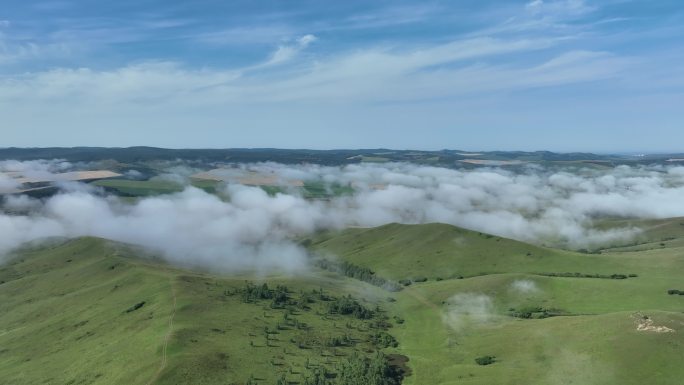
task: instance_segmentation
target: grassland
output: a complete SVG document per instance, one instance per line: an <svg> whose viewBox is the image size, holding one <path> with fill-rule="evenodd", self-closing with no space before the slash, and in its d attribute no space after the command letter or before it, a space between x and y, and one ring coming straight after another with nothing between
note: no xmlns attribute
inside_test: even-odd
<svg viewBox="0 0 684 385"><path fill-rule="evenodd" d="M667 289L681 286L684 261L682 250L676 246L684 233L676 220L657 231L667 230L671 247L659 246L648 251L583 254L543 248L441 224L421 225L390 225L369 229L348 229L336 234L322 234L312 240L312 248L319 254L328 255L371 268L379 275L394 279L427 278L426 282L415 282L399 293L391 310L407 320L396 329L401 352L410 358L413 375L405 380L406 384L662 384L679 384L684 371L675 357L684 351L684 297L667 295ZM626 279L567 278L542 276L538 272L576 272L602 274L623 273L637 276ZM539 308L560 310L564 316L541 319L522 319L510 316L513 309ZM497 363L487 366L478 366L473 359L484 355L497 356ZM672 333L636 329L645 323L670 328ZM658 238L663 234L646 232L644 238Z"/></svg>
<svg viewBox="0 0 684 385"><path fill-rule="evenodd" d="M576 272L610 274L624 271L622 265L609 258L598 258L572 252L541 247L443 224L434 223L421 225L390 224L374 228L352 228L336 233L322 233L310 239L313 251L323 255L331 255L375 270L379 275L396 280L420 277L431 279L448 279L498 273L517 273Z"/></svg>
<svg viewBox="0 0 684 385"><path fill-rule="evenodd" d="M675 248L684 247L684 218L669 218L665 219L607 219L599 222L598 228L636 228L641 231L635 238L626 242L602 249L607 252L630 252L669 248Z"/></svg>
<svg viewBox="0 0 684 385"><path fill-rule="evenodd" d="M217 275L172 268L129 247L94 238L83 238L22 251L0 270L0 384L58 383L82 384L244 384L252 375L258 384L274 384L283 373L289 383L302 383L303 375L318 365L334 373L344 359L355 351L367 354L378 349L408 357L411 374L403 380L405 385L446 384L680 384L684 374L681 358L684 348L684 296L666 294L668 289L684 289L684 251L679 242L684 236L684 227L676 219L651 224L642 237L651 249L605 250L600 254L584 254L545 248L440 224L418 225L388 225L370 229L353 229L319 234L307 241L313 253L371 269L378 275L394 280L414 280L400 292L389 292L366 283L314 268L300 276ZM363 319L328 312L328 301L314 298L307 309L295 305L303 296L322 291L333 298L350 294L369 310L379 306L378 318ZM247 281L287 286L292 303L280 309L267 300L245 302L242 293ZM398 347L380 347L370 341L379 318L392 325L385 331L397 339ZM540 273L633 274L625 279L551 277ZM325 342L341 336L349 336L350 345L327 346ZM495 356L493 365L476 365L475 357ZM308 327L296 328L293 319ZM126 312L143 301L142 308ZM672 238L660 247L662 237Z"/></svg>
<svg viewBox="0 0 684 385"><path fill-rule="evenodd" d="M175 269L155 261L131 257L134 250L97 238L81 238L51 247L22 252L14 261L0 269L0 383L13 384L57 383L62 384L96 383L101 384L244 384L251 376L263 383L275 383L283 374L288 381L299 382L315 368L324 368L333 374L342 359L355 351L365 354L381 348L371 339L374 334L392 332L374 324L387 318L381 308L386 300L378 288L364 288L366 293L378 292L374 301L361 301L361 305L374 312L374 317L368 319L329 312L328 306L340 297L336 293L359 294L350 281L338 277L315 274L306 278L271 276L261 278L272 286L287 285L289 302L277 308L268 300L244 301L242 294L249 276L236 276L225 278ZM303 294L309 299L304 303L300 299Z"/></svg>

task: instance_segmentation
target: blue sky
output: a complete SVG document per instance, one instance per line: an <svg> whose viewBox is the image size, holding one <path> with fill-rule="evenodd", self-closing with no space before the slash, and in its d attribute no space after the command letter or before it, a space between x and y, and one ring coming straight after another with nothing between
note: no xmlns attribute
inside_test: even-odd
<svg viewBox="0 0 684 385"><path fill-rule="evenodd" d="M496 149L616 152L627 151L684 151L684 3L678 0L532 0L396 1L250 0L122 0L109 2L88 0L22 1L0 0L0 146L149 145L171 147L397 148L491 150Z"/></svg>

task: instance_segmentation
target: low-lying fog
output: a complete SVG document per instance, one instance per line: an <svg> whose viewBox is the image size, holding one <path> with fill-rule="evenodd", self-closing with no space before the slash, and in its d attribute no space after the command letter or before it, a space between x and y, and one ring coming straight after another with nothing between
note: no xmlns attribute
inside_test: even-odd
<svg viewBox="0 0 684 385"><path fill-rule="evenodd" d="M634 228L599 230L593 228L594 219L607 216L649 218L684 216L684 167L657 166L638 168L623 166L606 170L580 169L561 171L532 166L514 171L495 168L460 170L405 164L360 164L336 167L310 165L292 166L269 163L241 166L287 181L322 181L329 185L352 185L355 193L322 200L303 199L300 188L290 187L272 197L260 188L228 183L222 184L218 196L190 186L180 193L139 199L136 203L127 203L93 186L81 183L62 183L60 193L44 200L38 200L19 195L6 195L0 215L0 254L5 254L22 243L45 237L91 235L146 246L159 252L173 262L223 269L279 268L295 270L306 266L306 252L290 239L322 229L337 229L349 226L376 226L392 222L411 223L443 222L519 240L573 248L594 247L627 241L639 232ZM68 163L57 161L38 161L28 162L0 161L0 172L21 171L26 174L62 172L71 168ZM188 181L188 173L176 164L163 176L169 180ZM0 193L17 187L10 176L0 173Z"/></svg>

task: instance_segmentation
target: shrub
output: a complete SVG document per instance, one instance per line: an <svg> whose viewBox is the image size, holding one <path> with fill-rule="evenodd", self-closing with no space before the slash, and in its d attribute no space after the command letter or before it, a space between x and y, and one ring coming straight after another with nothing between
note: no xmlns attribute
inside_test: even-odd
<svg viewBox="0 0 684 385"><path fill-rule="evenodd" d="M493 356L482 356L477 358L476 357L475 361L477 364L483 366L490 365L496 362L496 358Z"/></svg>
<svg viewBox="0 0 684 385"><path fill-rule="evenodd" d="M139 309L144 306L146 302L144 301L142 301L132 306L125 311L126 313L130 313Z"/></svg>

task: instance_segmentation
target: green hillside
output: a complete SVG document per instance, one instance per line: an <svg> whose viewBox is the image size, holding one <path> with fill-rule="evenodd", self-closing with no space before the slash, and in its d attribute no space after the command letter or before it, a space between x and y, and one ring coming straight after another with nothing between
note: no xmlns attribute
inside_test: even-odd
<svg viewBox="0 0 684 385"><path fill-rule="evenodd" d="M679 358L684 350L684 295L668 294L669 289L684 289L684 249L677 247L677 235L665 246L637 252L627 251L582 254L543 248L441 224L417 225L389 225L371 229L352 229L321 234L306 242L315 254L374 271L376 275L395 280L414 278L414 283L394 293L361 281L314 267L298 276L241 274L226 276L177 269L150 258L135 248L95 238L83 238L20 251L12 261L0 267L0 384L239 384L280 385L284 383L309 385L317 371L329 375L321 384L360 384L369 382L342 382L341 373L350 372L359 355L376 360L375 352L383 351L390 372L405 371L404 385L445 384L663 384L680 385L684 370Z"/></svg>
<svg viewBox="0 0 684 385"><path fill-rule="evenodd" d="M538 273L573 272L611 274L622 272L621 265L608 259L560 250L546 248L444 224L434 223L421 225L390 224L374 228L350 228L337 233L333 232L323 233L309 241L314 251L323 256L332 256L356 264L369 267L382 276L396 280L423 277L430 279L443 279L499 273Z"/></svg>
<svg viewBox="0 0 684 385"><path fill-rule="evenodd" d="M413 375L405 380L405 384L641 384L678 384L684 371L674 356L683 353L684 297L667 294L668 289L681 287L684 270L684 250L674 246L639 252L584 254L543 248L441 224L415 225L393 224L370 229L354 228L335 233L322 234L310 241L316 254L370 268L379 275L396 280L417 277L428 278L426 282L415 282L396 295L398 300L391 308L407 320L397 330L401 351L411 359ZM473 358L486 355L496 356L496 363L486 366L477 365ZM582 273L581 277L554 277L547 273ZM640 323L652 323L656 331L636 329ZM610 279L611 274L625 274L627 279ZM658 332L657 326L669 327L673 332ZM446 279L456 275L465 279ZM605 278L587 278L597 274Z"/></svg>
<svg viewBox="0 0 684 385"><path fill-rule="evenodd" d="M631 227L640 229L641 231L634 239L622 245L604 249L606 251L639 251L679 247L684 247L684 218L669 218L665 219L624 219L604 220L599 225L604 228L627 228Z"/></svg>
<svg viewBox="0 0 684 385"><path fill-rule="evenodd" d="M371 357L374 351L391 347L391 325L381 306L386 297L372 302L342 298L342 294L356 294L354 289L345 289L351 283L341 278L312 275L306 278L266 277L248 287L262 294L263 282L269 285L267 298L245 298L248 277L221 278L176 269L130 256L132 249L100 239L82 238L51 247L22 252L12 263L0 268L0 383L17 385L42 383L61 384L244 384L252 377L261 384L274 384L282 377L291 382L301 382L318 370L334 375L354 352ZM350 303L368 312L361 317L355 313L344 314L342 308ZM369 293L381 289L365 288Z"/></svg>

